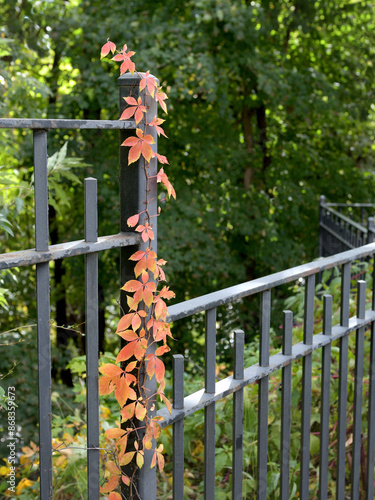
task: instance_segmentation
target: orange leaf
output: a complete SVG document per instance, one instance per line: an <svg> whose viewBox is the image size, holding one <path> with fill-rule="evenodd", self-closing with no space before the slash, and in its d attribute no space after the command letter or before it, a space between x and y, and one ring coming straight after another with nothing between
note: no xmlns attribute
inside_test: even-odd
<svg viewBox="0 0 375 500"><path fill-rule="evenodd" d="M134 361L130 363L126 366L125 370L126 372L130 372L134 370L137 364L137 363L138 362Z"/></svg>
<svg viewBox="0 0 375 500"><path fill-rule="evenodd" d="M146 254L146 252L140 250L136 252L129 258L129 260L138 261L142 259Z"/></svg>
<svg viewBox="0 0 375 500"><path fill-rule="evenodd" d="M112 491L117 487L119 479L119 476L117 475L113 475L109 477L108 481L104 487L100 487L100 489L101 493L108 493Z"/></svg>
<svg viewBox="0 0 375 500"><path fill-rule="evenodd" d="M155 354L156 356L160 356L164 354L165 353L170 351L170 347L167 345L163 345L156 349Z"/></svg>
<svg viewBox="0 0 375 500"><path fill-rule="evenodd" d="M106 395L110 394L113 390L114 386L111 377L107 377L103 376L99 378L99 394L102 395Z"/></svg>
<svg viewBox="0 0 375 500"><path fill-rule="evenodd" d="M116 333L118 333L127 329L130 325L131 324L134 313L131 313L124 315L120 320L117 327Z"/></svg>
<svg viewBox="0 0 375 500"><path fill-rule="evenodd" d="M129 397L129 385L125 377L120 377L119 381L116 383L115 396L121 408L122 408L127 401Z"/></svg>
<svg viewBox="0 0 375 500"><path fill-rule="evenodd" d="M142 287L142 285L139 281L135 280L129 280L121 289L128 292L134 292L138 290Z"/></svg>
<svg viewBox="0 0 375 500"><path fill-rule="evenodd" d="M112 377L120 375L123 371L120 367L115 365L112 363L107 363L109 364L102 365L99 369L100 373L101 373L107 376Z"/></svg>
<svg viewBox="0 0 375 500"><path fill-rule="evenodd" d="M133 402L123 408L122 409L120 412L122 416L122 422L124 422L130 419L134 416L135 408L135 404L137 404Z"/></svg>
<svg viewBox="0 0 375 500"><path fill-rule="evenodd" d="M134 355L134 350L136 346L137 342L138 341L132 341L134 342L129 342L119 353L116 359L116 363L118 362L125 361Z"/></svg>
<svg viewBox="0 0 375 500"><path fill-rule="evenodd" d="M114 461L108 461L106 464L106 469L112 474L120 474L121 472L121 471L117 465Z"/></svg>
<svg viewBox="0 0 375 500"><path fill-rule="evenodd" d="M138 160L141 154L142 148L142 144L139 142L134 146L130 148L128 158L128 163L129 165L134 162Z"/></svg>
<svg viewBox="0 0 375 500"><path fill-rule="evenodd" d="M126 432L125 430L118 428L110 428L109 430L108 428L105 432L106 437L110 439L117 439L123 436Z"/></svg>
<svg viewBox="0 0 375 500"><path fill-rule="evenodd" d="M108 498L108 500L122 500L122 498L120 494L116 492L111 492Z"/></svg>

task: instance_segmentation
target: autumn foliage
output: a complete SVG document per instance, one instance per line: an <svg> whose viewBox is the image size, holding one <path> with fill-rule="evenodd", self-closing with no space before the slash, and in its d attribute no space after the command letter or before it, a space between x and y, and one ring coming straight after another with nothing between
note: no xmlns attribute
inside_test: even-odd
<svg viewBox="0 0 375 500"><path fill-rule="evenodd" d="M106 463L106 484L101 487L101 492L108 495L109 500L121 500L121 495L116 490L122 482L130 488L131 495L136 495L136 488L132 491L135 471L144 465L144 454L146 449L152 451L151 468L158 466L161 471L164 466L163 445L155 445L161 431L159 423L160 417L153 415L155 397L159 397L171 412L171 404L164 394L165 380L165 366L160 357L171 349L167 346L167 337L172 337L167 319L167 309L166 300L173 298L175 294L166 286L158 286L166 280L163 268L167 261L158 258L156 252L151 248L154 237L152 218L159 215L160 209L156 215L149 212L149 193L145 190L145 210L130 217L127 224L141 234L142 241L148 246L145 250L138 250L130 258L134 263L135 279L130 280L123 285L122 290L128 293L128 312L119 321L116 333L125 341L124 346L117 355L116 364L108 363L100 367L99 391L102 396L113 393L120 406L121 428L108 429L105 436L114 442L115 458ZM155 99L167 114L167 107L165 101L167 97L148 70L146 73L137 73L140 79L139 91L143 93L144 98L125 97L127 106L119 118L125 120L134 119L137 126L135 136L128 137L121 145L129 148L128 157L129 165L140 160L147 179L150 180L149 169L151 159L156 157L160 164L168 164L167 157L153 152L151 145L155 142L150 132L152 127L160 135L167 137L162 127L164 121L155 115L149 123L146 118L148 99ZM115 44L108 39L101 49L101 59L112 53L112 60L121 62L120 71L121 75L129 71L134 75L135 65L131 59L135 52L129 51L126 45L118 52ZM156 175L157 182L164 185L169 196L176 198L176 193L162 167ZM148 394L144 388L145 377L151 379L155 377L157 384L156 394ZM122 468L132 462L135 464L133 477L126 475Z"/></svg>

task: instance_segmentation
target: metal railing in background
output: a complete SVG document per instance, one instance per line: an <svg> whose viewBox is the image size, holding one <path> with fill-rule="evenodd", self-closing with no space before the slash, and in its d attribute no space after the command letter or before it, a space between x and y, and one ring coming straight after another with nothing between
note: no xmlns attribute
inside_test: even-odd
<svg viewBox="0 0 375 500"><path fill-rule="evenodd" d="M320 196L319 226L319 257L327 257L343 251L361 246L374 241L375 231L374 217L367 215L375 212L375 204L365 203L355 203L351 204L337 203L327 203L325 196Z"/></svg>

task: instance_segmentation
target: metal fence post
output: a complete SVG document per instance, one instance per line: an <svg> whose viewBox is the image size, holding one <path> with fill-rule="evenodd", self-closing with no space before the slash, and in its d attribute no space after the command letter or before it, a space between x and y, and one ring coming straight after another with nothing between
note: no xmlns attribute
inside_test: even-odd
<svg viewBox="0 0 375 500"><path fill-rule="evenodd" d="M131 216L141 212L145 207L144 203L146 187L146 180L144 172L144 161L142 155L138 162L128 165L128 154L129 148L121 146L123 142L127 137L136 135L134 131L120 130L120 153L119 151L120 172L119 178L120 186L120 232L127 232L135 230L127 227L127 219ZM136 471L134 476L137 490L142 500L156 500L156 468L150 469L151 460L153 455L153 450L145 450L145 461L142 469ZM124 98L131 96L137 99L140 95L145 105L145 91L139 93L140 76L128 73L118 78L120 101L120 114L128 106ZM128 258L135 252L133 247L123 247L120 253L120 274L121 286L130 279L134 279L134 265ZM157 214L157 183L156 179L157 167L157 159L152 158L149 169L149 176L156 176L149 180L148 186L150 203L149 210L151 214ZM147 95L147 106L146 120L149 124L157 114L157 102ZM152 243L152 249L157 252L157 217L154 217L152 223L155 238ZM146 379L145 385L151 394L155 394L156 390L155 376L151 381ZM148 128L146 133L153 136L155 143L152 147L154 152L157 152L157 134L155 128ZM125 292L121 292L120 304L123 311L127 312L128 306ZM131 478L134 470L134 464L132 463L123 470ZM125 487L123 492L127 498L131 498L129 488ZM142 242L139 247L144 251L148 245ZM144 221L145 213L140 216L140 224ZM138 124L139 128L144 129L144 125ZM125 423L125 427L129 427L129 423ZM138 438L142 440L142 434ZM159 85L157 78L156 84Z"/></svg>
<svg viewBox="0 0 375 500"><path fill-rule="evenodd" d="M322 227L324 206L326 202L326 198L323 194L321 197L320 195L319 216L319 257L323 257L324 255L324 231Z"/></svg>
<svg viewBox="0 0 375 500"><path fill-rule="evenodd" d="M372 243L374 240L375 230L375 226L374 217L368 217L367 220L367 243Z"/></svg>

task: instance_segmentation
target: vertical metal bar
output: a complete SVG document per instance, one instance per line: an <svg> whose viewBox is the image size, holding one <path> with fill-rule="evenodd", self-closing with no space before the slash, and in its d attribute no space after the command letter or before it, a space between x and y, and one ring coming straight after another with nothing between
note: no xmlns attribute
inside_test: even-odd
<svg viewBox="0 0 375 500"><path fill-rule="evenodd" d="M374 496L374 476L375 454L375 321L371 325L371 338L370 359L369 394L368 419L368 437L367 441L368 445L367 452L366 496L366 500L373 500Z"/></svg>
<svg viewBox="0 0 375 500"><path fill-rule="evenodd" d="M40 497L44 499L52 499L53 492L52 487L52 439L51 422L52 418L51 399L51 350L50 327L50 301L49 278L49 263L41 263L36 266L37 329L38 343L38 370L39 404L39 449L40 471ZM35 190L35 243L36 251L47 251L49 239L48 214L48 180L47 157L47 132L43 130L35 130L33 135L34 141L34 168Z"/></svg>
<svg viewBox="0 0 375 500"><path fill-rule="evenodd" d="M267 464L268 442L268 411L269 403L268 399L269 393L269 377L267 376L260 379L259 383L258 404L258 441L257 454L258 458L257 481L257 496L258 500L266 500L267 494ZM265 367L269 366L270 325L271 309L271 291L267 290L262 293L261 300L261 333L260 342L259 365Z"/></svg>
<svg viewBox="0 0 375 500"><path fill-rule="evenodd" d="M360 478L361 456L361 441L362 419L362 402L363 380L364 346L365 327L362 327L357 330L356 335L355 368L354 393L354 405L353 428L353 441L351 491L351 496L352 500L359 500L360 496ZM366 282L362 280L358 281L357 296L357 319L365 319L366 295Z"/></svg>
<svg viewBox="0 0 375 500"><path fill-rule="evenodd" d="M99 500L99 478L100 474L99 453L99 402L98 389L99 341L98 292L98 253L93 253L85 255L85 281L86 321L85 334L87 375L86 382L87 428L87 467L88 497L93 500ZM97 180L93 178L85 178L85 242L96 242L98 233L97 206Z"/></svg>
<svg viewBox="0 0 375 500"><path fill-rule="evenodd" d="M329 428L330 406L330 382L331 360L331 342L322 348L322 367L321 390L321 412L320 435L320 457L319 480L319 500L327 500L328 488L328 467L329 445ZM333 299L331 295L323 295L324 306L323 319L323 334L327 336L332 336L332 307Z"/></svg>
<svg viewBox="0 0 375 500"><path fill-rule="evenodd" d="M290 470L290 445L291 423L291 401L292 379L292 363L282 368L282 398L281 421L281 454L280 477L280 500L289 500L290 486L289 476ZM282 352L284 356L292 356L293 314L291 311L284 311L283 328L283 347Z"/></svg>
<svg viewBox="0 0 375 500"><path fill-rule="evenodd" d="M182 418L173 424L173 499L176 500L183 499L184 495L184 418ZM177 410L184 408L184 357L181 355L173 355L173 408Z"/></svg>
<svg viewBox="0 0 375 500"><path fill-rule="evenodd" d="M302 500L309 500L309 473L310 451L311 403L312 381L312 352L303 358L303 378L302 397L301 428L301 466L300 495ZM304 324L304 344L308 345L312 345L313 341L314 311L315 285L315 275L307 276L305 287L305 301Z"/></svg>
<svg viewBox="0 0 375 500"><path fill-rule="evenodd" d="M244 406L244 399L243 388L234 393L233 398L233 445L232 460L232 500L242 500L242 488L243 460L243 428ZM241 329L234 332L234 373L233 378L236 380L242 380L244 377L244 333Z"/></svg>
<svg viewBox="0 0 375 500"><path fill-rule="evenodd" d="M35 130L33 134L34 144L34 171L35 193L35 237L36 251L47 251L49 243L48 209L48 188L47 149L47 130Z"/></svg>
<svg viewBox="0 0 375 500"><path fill-rule="evenodd" d="M345 482L346 434L347 408L347 390L348 368L348 336L346 335L340 341L339 381L338 423L337 434L337 468L336 491L336 500L342 500L345 496ZM351 263L347 263L342 266L341 283L341 321L340 319L341 326L348 326L349 322L350 279Z"/></svg>
<svg viewBox="0 0 375 500"><path fill-rule="evenodd" d="M215 403L212 403L205 408L205 479L204 484L205 496L205 500L214 500L215 496L215 428L216 418ZM215 394L216 378L216 308L206 310L205 349L205 389L206 393Z"/></svg>
<svg viewBox="0 0 375 500"><path fill-rule="evenodd" d="M367 220L367 242L368 244L373 242L374 240L375 226L374 217L368 217Z"/></svg>
<svg viewBox="0 0 375 500"><path fill-rule="evenodd" d="M323 257L324 255L324 235L325 231L322 226L323 222L324 214L324 207L326 200L325 196L320 196L319 213L319 257Z"/></svg>

